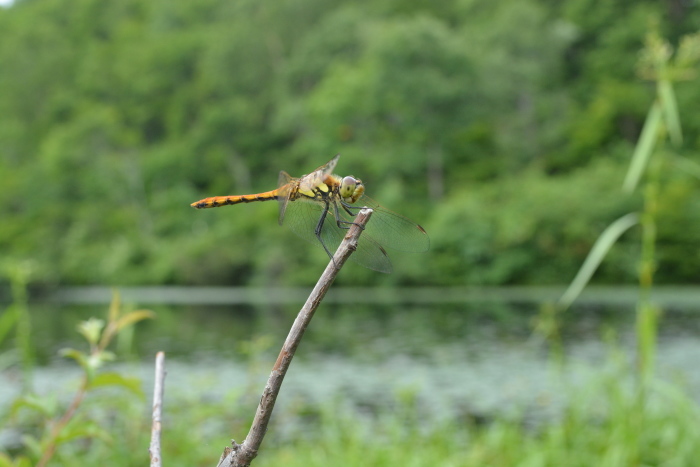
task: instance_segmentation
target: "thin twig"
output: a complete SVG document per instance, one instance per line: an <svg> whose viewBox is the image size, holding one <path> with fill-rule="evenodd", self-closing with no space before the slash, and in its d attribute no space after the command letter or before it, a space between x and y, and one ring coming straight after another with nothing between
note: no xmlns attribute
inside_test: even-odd
<svg viewBox="0 0 700 467"><path fill-rule="evenodd" d="M151 467L161 467L161 433L162 405L164 390L164 381L166 372L164 366L164 352L157 352L155 366L155 375L153 405L151 442L149 450Z"/></svg>
<svg viewBox="0 0 700 467"><path fill-rule="evenodd" d="M313 315L339 271L349 256L356 248L359 237L372 213L371 209L364 208L357 216L354 223L319 280L297 317L282 348L265 387L252 425L248 435L242 444L238 444L232 441L232 448L226 448L219 461L218 467L248 467L257 454L265 433L283 380L289 367L294 354Z"/></svg>

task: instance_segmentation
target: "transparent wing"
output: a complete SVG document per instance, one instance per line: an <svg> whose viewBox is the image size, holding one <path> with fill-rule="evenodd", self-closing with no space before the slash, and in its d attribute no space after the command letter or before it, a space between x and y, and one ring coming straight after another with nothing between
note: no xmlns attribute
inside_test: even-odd
<svg viewBox="0 0 700 467"><path fill-rule="evenodd" d="M290 196L295 187L299 187L302 191L310 191L317 186L322 183L326 176L332 173L338 161L340 155L338 154L327 163L319 167L309 174L296 178L292 177L286 171L280 171L278 179L279 222L282 226L285 216L287 207L290 200Z"/></svg>
<svg viewBox="0 0 700 467"><path fill-rule="evenodd" d="M338 226L336 221L335 212L332 202L321 230L321 244L316 236L315 231L323 213L325 206L322 202L304 199L290 200L287 206L287 214L284 222L300 237L312 243L325 247L330 254L334 254L348 230ZM365 267L384 273L390 273L393 269L389 258L385 250L366 231L361 234L356 251L350 256L351 260ZM339 207L339 214L343 221L352 222L352 218ZM373 215L367 226L375 220Z"/></svg>
<svg viewBox="0 0 700 467"><path fill-rule="evenodd" d="M280 171L278 179L278 189L279 215L279 224L282 225L283 223L290 195L293 185L295 179L288 174L288 173L284 171Z"/></svg>
<svg viewBox="0 0 700 467"><path fill-rule="evenodd" d="M383 207L369 197L362 195L351 210L358 213L360 208L365 206L371 208L374 212L367 225L366 230L363 235L368 234L378 243L385 247L400 251L409 252L423 252L428 250L430 246L430 241L428 236L424 229L419 225L408 219Z"/></svg>
<svg viewBox="0 0 700 467"><path fill-rule="evenodd" d="M319 167L312 172L306 175L299 178L300 188L303 191L309 191L323 183L326 176L332 174L337 164L340 155L336 155L335 157L325 164Z"/></svg>
<svg viewBox="0 0 700 467"><path fill-rule="evenodd" d="M323 165L317 168L314 172L320 172L327 175L328 174L332 174L339 159L340 155L341 154L336 154L330 161Z"/></svg>

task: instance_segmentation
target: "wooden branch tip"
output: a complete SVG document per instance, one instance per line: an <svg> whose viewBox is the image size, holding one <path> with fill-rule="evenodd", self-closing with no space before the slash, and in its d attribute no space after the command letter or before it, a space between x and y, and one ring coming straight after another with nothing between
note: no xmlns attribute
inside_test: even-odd
<svg viewBox="0 0 700 467"><path fill-rule="evenodd" d="M284 378L290 365L295 352L312 317L332 283L347 259L356 249L358 240L372 214L373 210L365 207L361 209L355 218L354 222L318 281L294 322L278 356L262 394L253 422L247 437L242 444L232 443L233 448L226 448L219 461L217 467L247 467L257 455L259 448L266 433L269 421Z"/></svg>

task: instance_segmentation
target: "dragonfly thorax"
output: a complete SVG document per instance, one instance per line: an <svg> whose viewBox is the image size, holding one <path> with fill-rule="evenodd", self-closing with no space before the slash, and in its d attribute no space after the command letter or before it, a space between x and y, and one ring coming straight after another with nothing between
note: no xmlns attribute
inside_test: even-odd
<svg viewBox="0 0 700 467"><path fill-rule="evenodd" d="M342 179L339 190L340 195L345 202L352 204L356 202L360 198L364 192L364 186L360 180L355 178L351 176L347 176Z"/></svg>

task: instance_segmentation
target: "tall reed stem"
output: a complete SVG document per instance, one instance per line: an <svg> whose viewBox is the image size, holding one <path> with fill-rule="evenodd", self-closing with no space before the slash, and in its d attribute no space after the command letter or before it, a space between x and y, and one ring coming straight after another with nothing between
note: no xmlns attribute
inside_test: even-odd
<svg viewBox="0 0 700 467"><path fill-rule="evenodd" d="M636 324L637 352L639 375L642 381L646 381L654 372L654 363L656 351L659 309L652 302L651 296L656 266L656 251L657 229L656 220L658 212L658 206L660 186L659 180L662 162L661 154L657 152L656 157L651 158L647 173L647 181L644 188L644 206L641 218L642 235L641 248L641 257L639 269L639 297L637 307ZM658 140L663 140L663 135L657 135Z"/></svg>

